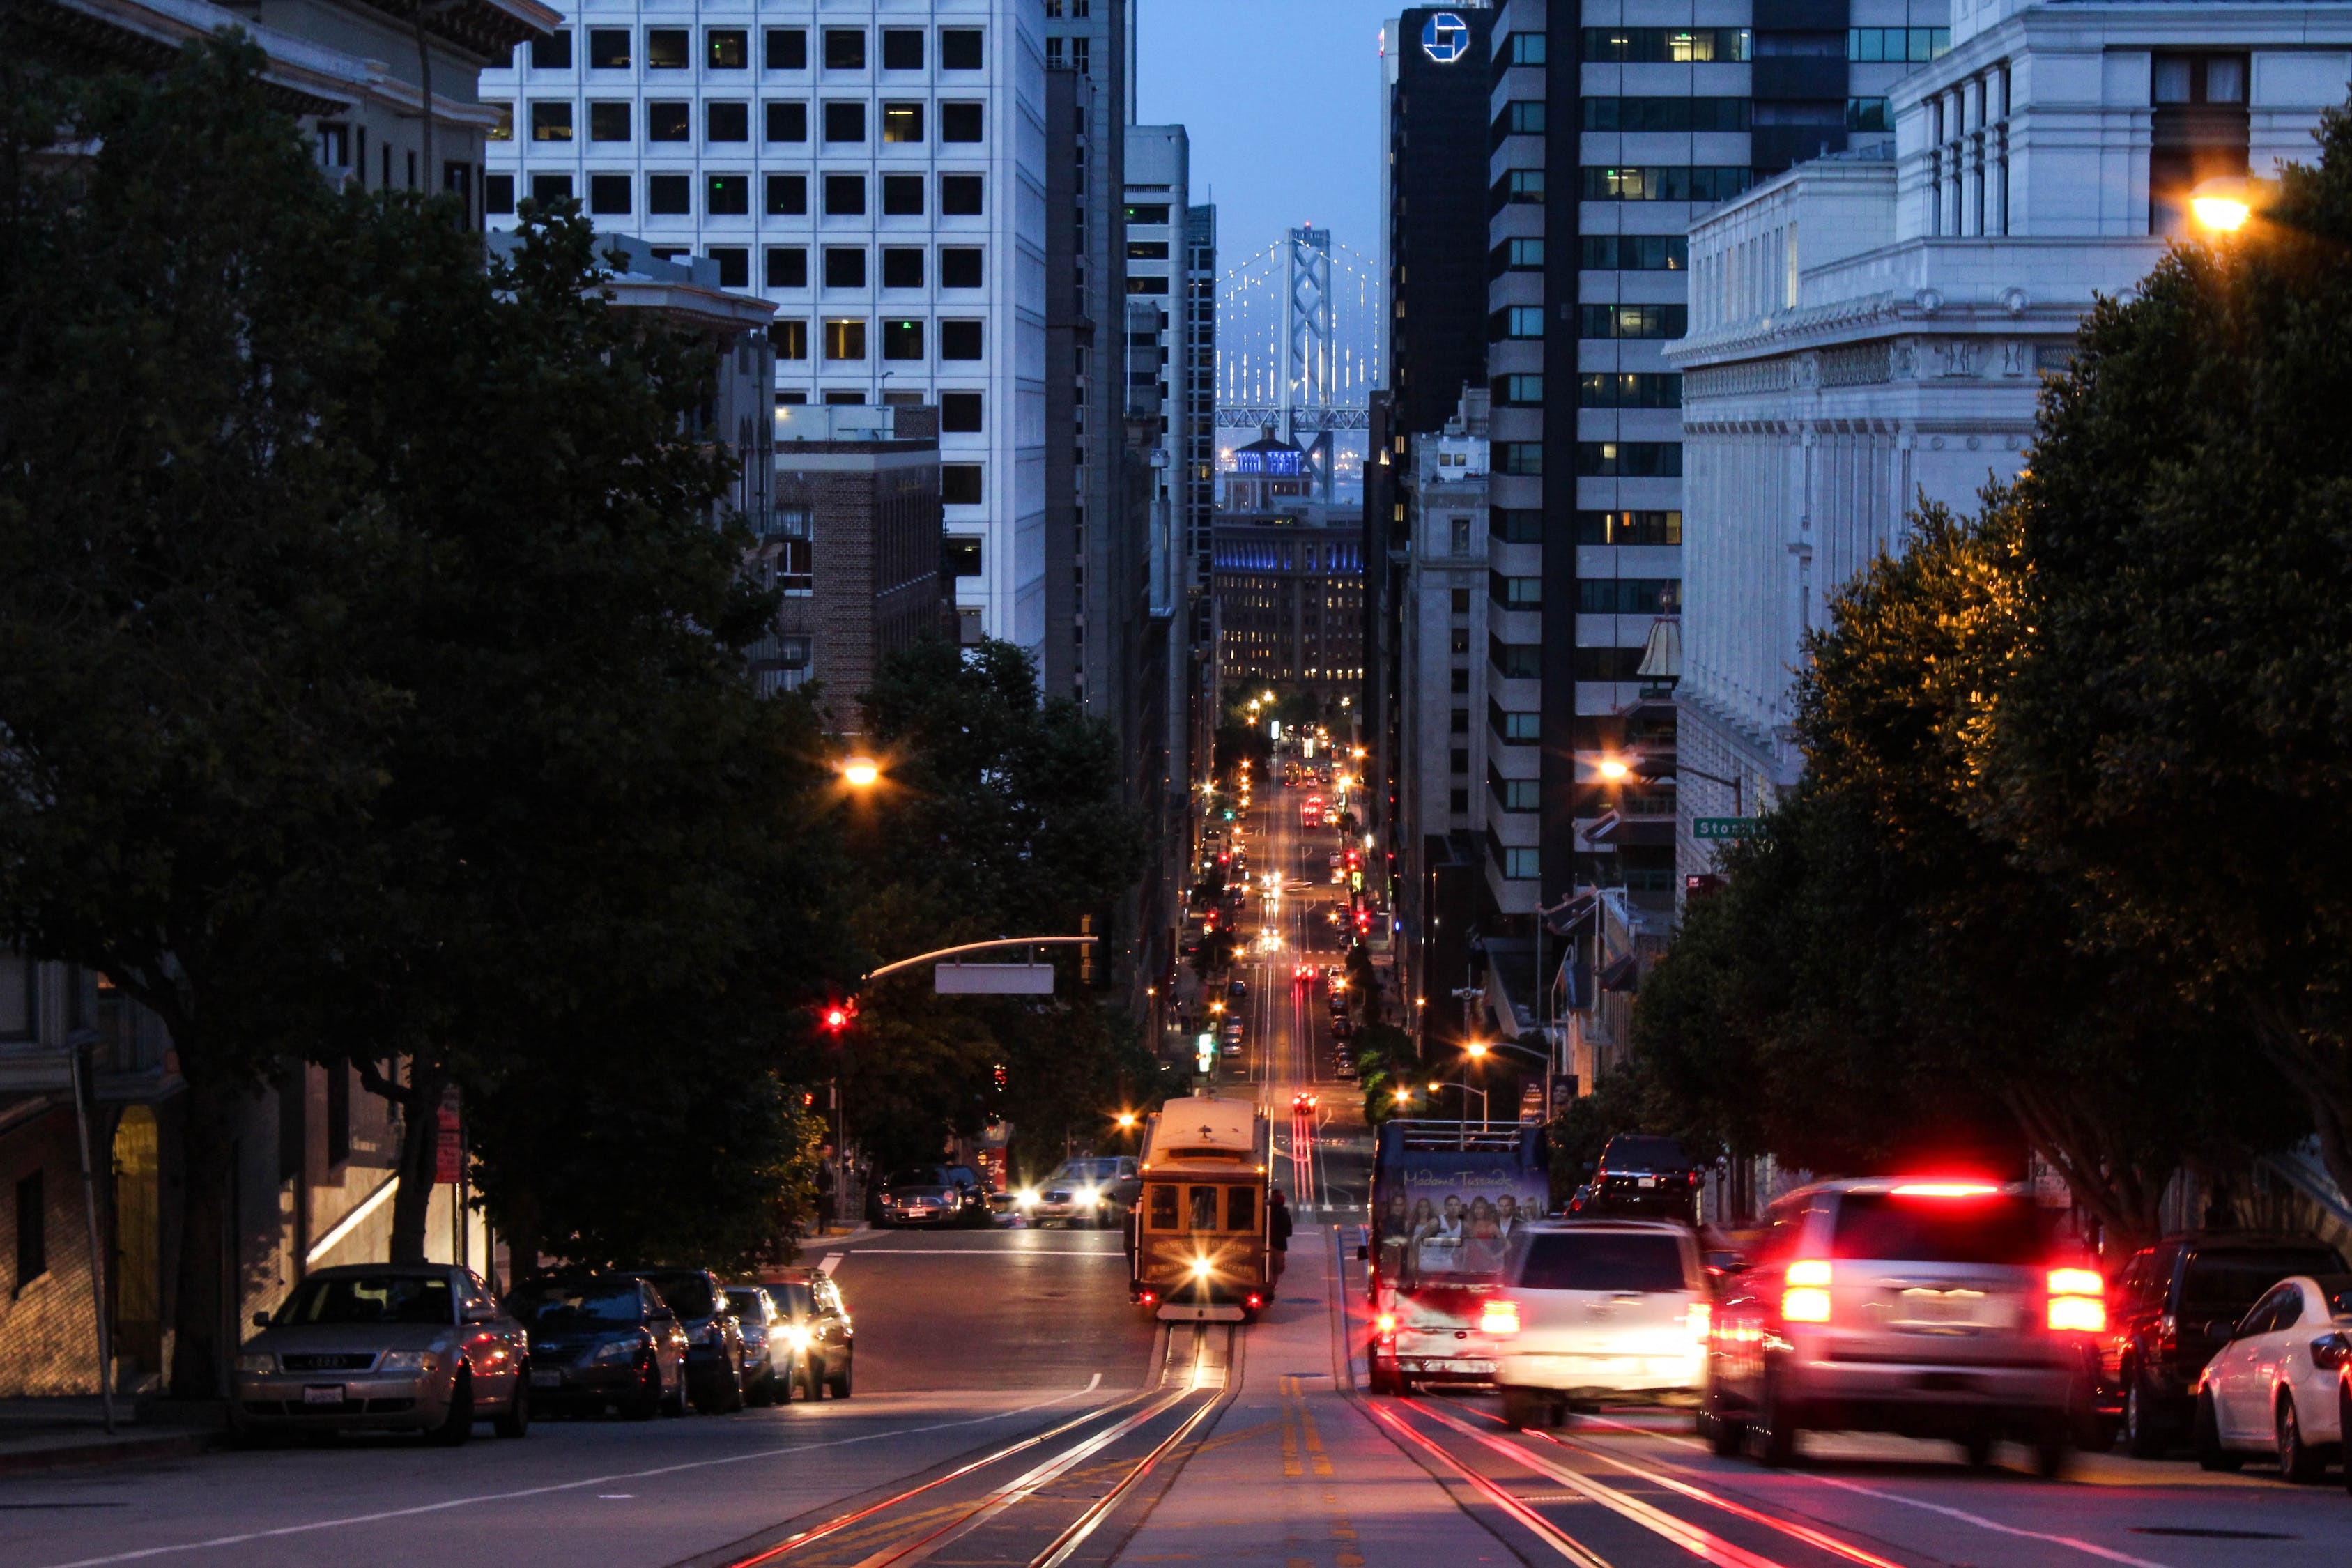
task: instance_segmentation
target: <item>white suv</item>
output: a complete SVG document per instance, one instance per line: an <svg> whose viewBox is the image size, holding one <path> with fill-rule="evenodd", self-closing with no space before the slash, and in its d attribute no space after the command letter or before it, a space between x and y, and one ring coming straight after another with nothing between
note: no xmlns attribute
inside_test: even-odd
<svg viewBox="0 0 2352 1568"><path fill-rule="evenodd" d="M1502 1390L1505 1423L1515 1430L1547 1416L1552 1425L1565 1424L1570 1408L1614 1404L1696 1404L1704 1379L1711 1298L1694 1234L1671 1222L1622 1221L1529 1223L1511 1237L1500 1287L1481 1307L1477 1327L1496 1347L1495 1383Z"/></svg>

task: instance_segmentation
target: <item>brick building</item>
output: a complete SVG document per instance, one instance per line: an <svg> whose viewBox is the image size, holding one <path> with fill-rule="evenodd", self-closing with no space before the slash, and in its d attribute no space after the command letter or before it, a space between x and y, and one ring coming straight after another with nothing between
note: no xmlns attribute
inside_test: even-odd
<svg viewBox="0 0 2352 1568"><path fill-rule="evenodd" d="M754 667L767 690L794 689L814 681L829 729L850 734L863 727L858 698L870 689L882 659L928 635L954 636L955 619L942 555L939 407L783 406L775 410L774 505L751 560L764 580L783 592L775 633L754 654Z"/></svg>

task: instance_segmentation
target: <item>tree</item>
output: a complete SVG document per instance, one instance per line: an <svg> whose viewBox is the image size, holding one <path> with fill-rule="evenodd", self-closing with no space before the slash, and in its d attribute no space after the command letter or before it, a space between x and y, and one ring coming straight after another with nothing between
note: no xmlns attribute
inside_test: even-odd
<svg viewBox="0 0 2352 1568"><path fill-rule="evenodd" d="M2128 300L2104 301L2084 323L2074 364L2046 394L2040 441L2015 499L2022 549L2033 566L2020 595L2021 665L1971 748L1970 763L2000 785L1985 816L2039 868L2074 879L2101 944L2149 953L2177 991L2248 1033L2307 1107L2327 1169L2341 1190L2352 1184L2352 849L2340 827L2352 795L2352 121L2337 111L2324 121L2317 166L2286 170L2268 207L2235 238L2175 247Z"/></svg>

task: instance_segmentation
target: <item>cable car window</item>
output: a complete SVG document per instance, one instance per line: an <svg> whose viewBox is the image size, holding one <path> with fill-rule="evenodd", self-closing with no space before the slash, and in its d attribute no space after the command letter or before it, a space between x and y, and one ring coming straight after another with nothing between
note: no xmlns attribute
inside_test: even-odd
<svg viewBox="0 0 2352 1568"><path fill-rule="evenodd" d="M1217 1227L1217 1187L1201 1185L1190 1187L1190 1229L1195 1231L1214 1231Z"/></svg>
<svg viewBox="0 0 2352 1568"><path fill-rule="evenodd" d="M1150 1188L1150 1226L1152 1230L1171 1231L1178 1229L1178 1189L1171 1184L1156 1184Z"/></svg>
<svg viewBox="0 0 2352 1568"><path fill-rule="evenodd" d="M1227 1189L1225 1230L1235 1232L1255 1232L1257 1228L1255 1190L1246 1186L1235 1185Z"/></svg>

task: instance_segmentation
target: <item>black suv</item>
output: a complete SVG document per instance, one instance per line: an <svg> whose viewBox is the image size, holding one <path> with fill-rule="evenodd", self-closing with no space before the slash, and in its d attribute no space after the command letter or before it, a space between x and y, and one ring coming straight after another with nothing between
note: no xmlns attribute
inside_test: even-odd
<svg viewBox="0 0 2352 1568"><path fill-rule="evenodd" d="M1675 1139L1653 1135L1618 1134L1609 1140L1587 1183L1569 1206L1571 1214L1589 1215L1651 1215L1696 1224L1701 1172Z"/></svg>
<svg viewBox="0 0 2352 1568"><path fill-rule="evenodd" d="M2229 1340L2236 1321L2273 1285L2288 1276L2343 1273L2344 1262L2334 1248L2311 1237L2244 1231L2214 1231L2169 1237L2127 1258L2108 1290L2107 1332L2097 1340L2095 1415L2098 1440L2118 1432L2126 1449L2137 1458L2158 1458L2189 1434L2194 1385L2205 1365Z"/></svg>

